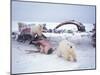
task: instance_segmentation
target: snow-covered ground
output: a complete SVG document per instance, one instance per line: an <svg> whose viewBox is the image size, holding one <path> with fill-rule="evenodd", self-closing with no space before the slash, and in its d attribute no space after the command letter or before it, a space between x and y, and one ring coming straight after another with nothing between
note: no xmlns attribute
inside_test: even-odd
<svg viewBox="0 0 100 75"><path fill-rule="evenodd" d="M12 72L13 74L18 73L25 73L38 72L55 71L69 70L86 69L95 69L95 49L91 44L91 38L90 36L92 35L87 35L87 33L81 34L83 33L75 33L74 35L72 34L67 33L65 34L60 34L48 33L44 33L44 35L46 35L51 43L52 43L54 49L55 48L57 47L60 40L64 39L66 39L62 37L65 37L70 41L74 43L76 47L77 61L78 62L70 62L64 59L57 56L56 51L56 50L52 53L54 54L47 55L39 53L35 53L31 51L33 50L37 50L37 49L34 45L30 45L27 43L29 43L28 41L24 43L17 42L16 40L12 39ZM82 36L83 35L85 36ZM30 51L27 51L28 50Z"/></svg>

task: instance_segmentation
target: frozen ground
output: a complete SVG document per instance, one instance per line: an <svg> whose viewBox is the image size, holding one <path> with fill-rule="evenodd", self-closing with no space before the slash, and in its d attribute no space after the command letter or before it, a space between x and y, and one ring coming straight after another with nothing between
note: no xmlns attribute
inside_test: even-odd
<svg viewBox="0 0 100 75"><path fill-rule="evenodd" d="M33 45L29 45L28 42L24 43L17 42L16 40L12 39L12 72L13 74L18 73L24 73L37 72L54 71L69 70L86 69L94 69L95 67L95 48L93 48L91 44L91 40L89 36L86 36L88 35L82 37L78 35L74 35L73 37L69 36L67 36L69 41L71 41L75 44L76 48L77 60L77 62L71 62L64 60L66 59L61 58L56 55L56 51L54 51L54 53L50 55L40 54L42 53L35 53L31 51L33 50L37 50L35 46ZM49 40L50 40L54 47L55 48L56 48L59 42L59 41L63 38L59 36L61 36L65 37L67 35L63 34L65 35L54 34L50 33L50 35L48 34L44 34L47 35ZM28 52L25 50L29 50L30 53L26 53Z"/></svg>

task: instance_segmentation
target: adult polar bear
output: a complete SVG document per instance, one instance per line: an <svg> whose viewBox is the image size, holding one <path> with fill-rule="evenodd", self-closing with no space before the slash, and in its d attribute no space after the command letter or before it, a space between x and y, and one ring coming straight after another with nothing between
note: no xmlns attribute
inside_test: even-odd
<svg viewBox="0 0 100 75"><path fill-rule="evenodd" d="M44 29L44 25L42 24L37 24L39 25L33 24L28 24L20 22L18 23L19 31L20 32L21 32L25 34L32 34L30 35L38 34L36 35L41 36L43 32L43 31L47 31Z"/></svg>
<svg viewBox="0 0 100 75"><path fill-rule="evenodd" d="M30 39L30 40L36 36L36 33L38 37L42 37L45 38L47 37L43 35L43 31L47 31L44 29L44 25L42 24L37 24L39 25L33 24L28 24L19 22L18 24L19 28L19 32L20 32L18 39L19 40L26 41L24 40Z"/></svg>
<svg viewBox="0 0 100 75"><path fill-rule="evenodd" d="M43 27L43 25L39 24L38 25L32 26L31 32L32 36L33 34L37 34L38 36L42 36L44 34L42 34L44 30Z"/></svg>
<svg viewBox="0 0 100 75"><path fill-rule="evenodd" d="M57 50L57 55L60 57L62 57L69 61L73 61L73 62L77 61L76 56L75 50L75 46L70 42L66 40L62 40L59 44Z"/></svg>

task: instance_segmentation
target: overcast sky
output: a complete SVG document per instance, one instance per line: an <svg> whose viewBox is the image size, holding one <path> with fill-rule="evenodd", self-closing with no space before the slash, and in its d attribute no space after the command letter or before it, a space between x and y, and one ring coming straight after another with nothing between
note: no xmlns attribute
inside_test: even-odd
<svg viewBox="0 0 100 75"><path fill-rule="evenodd" d="M12 20L17 21L26 21L41 22L62 22L67 20L71 20L73 19L79 21L83 23L95 23L95 16L96 18L95 13L95 6L85 6L75 5L71 5L65 4L67 5L61 4L53 4L41 3L25 2L19 2L13 1L12 4Z"/></svg>

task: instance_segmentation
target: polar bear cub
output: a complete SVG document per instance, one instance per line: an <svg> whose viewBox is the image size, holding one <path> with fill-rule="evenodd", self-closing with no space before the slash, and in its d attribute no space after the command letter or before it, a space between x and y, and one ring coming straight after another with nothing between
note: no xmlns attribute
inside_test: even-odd
<svg viewBox="0 0 100 75"><path fill-rule="evenodd" d="M60 57L62 57L69 61L75 61L73 62L78 61L76 59L75 46L73 45L74 44L66 40L62 40L59 44L57 50L57 55Z"/></svg>

